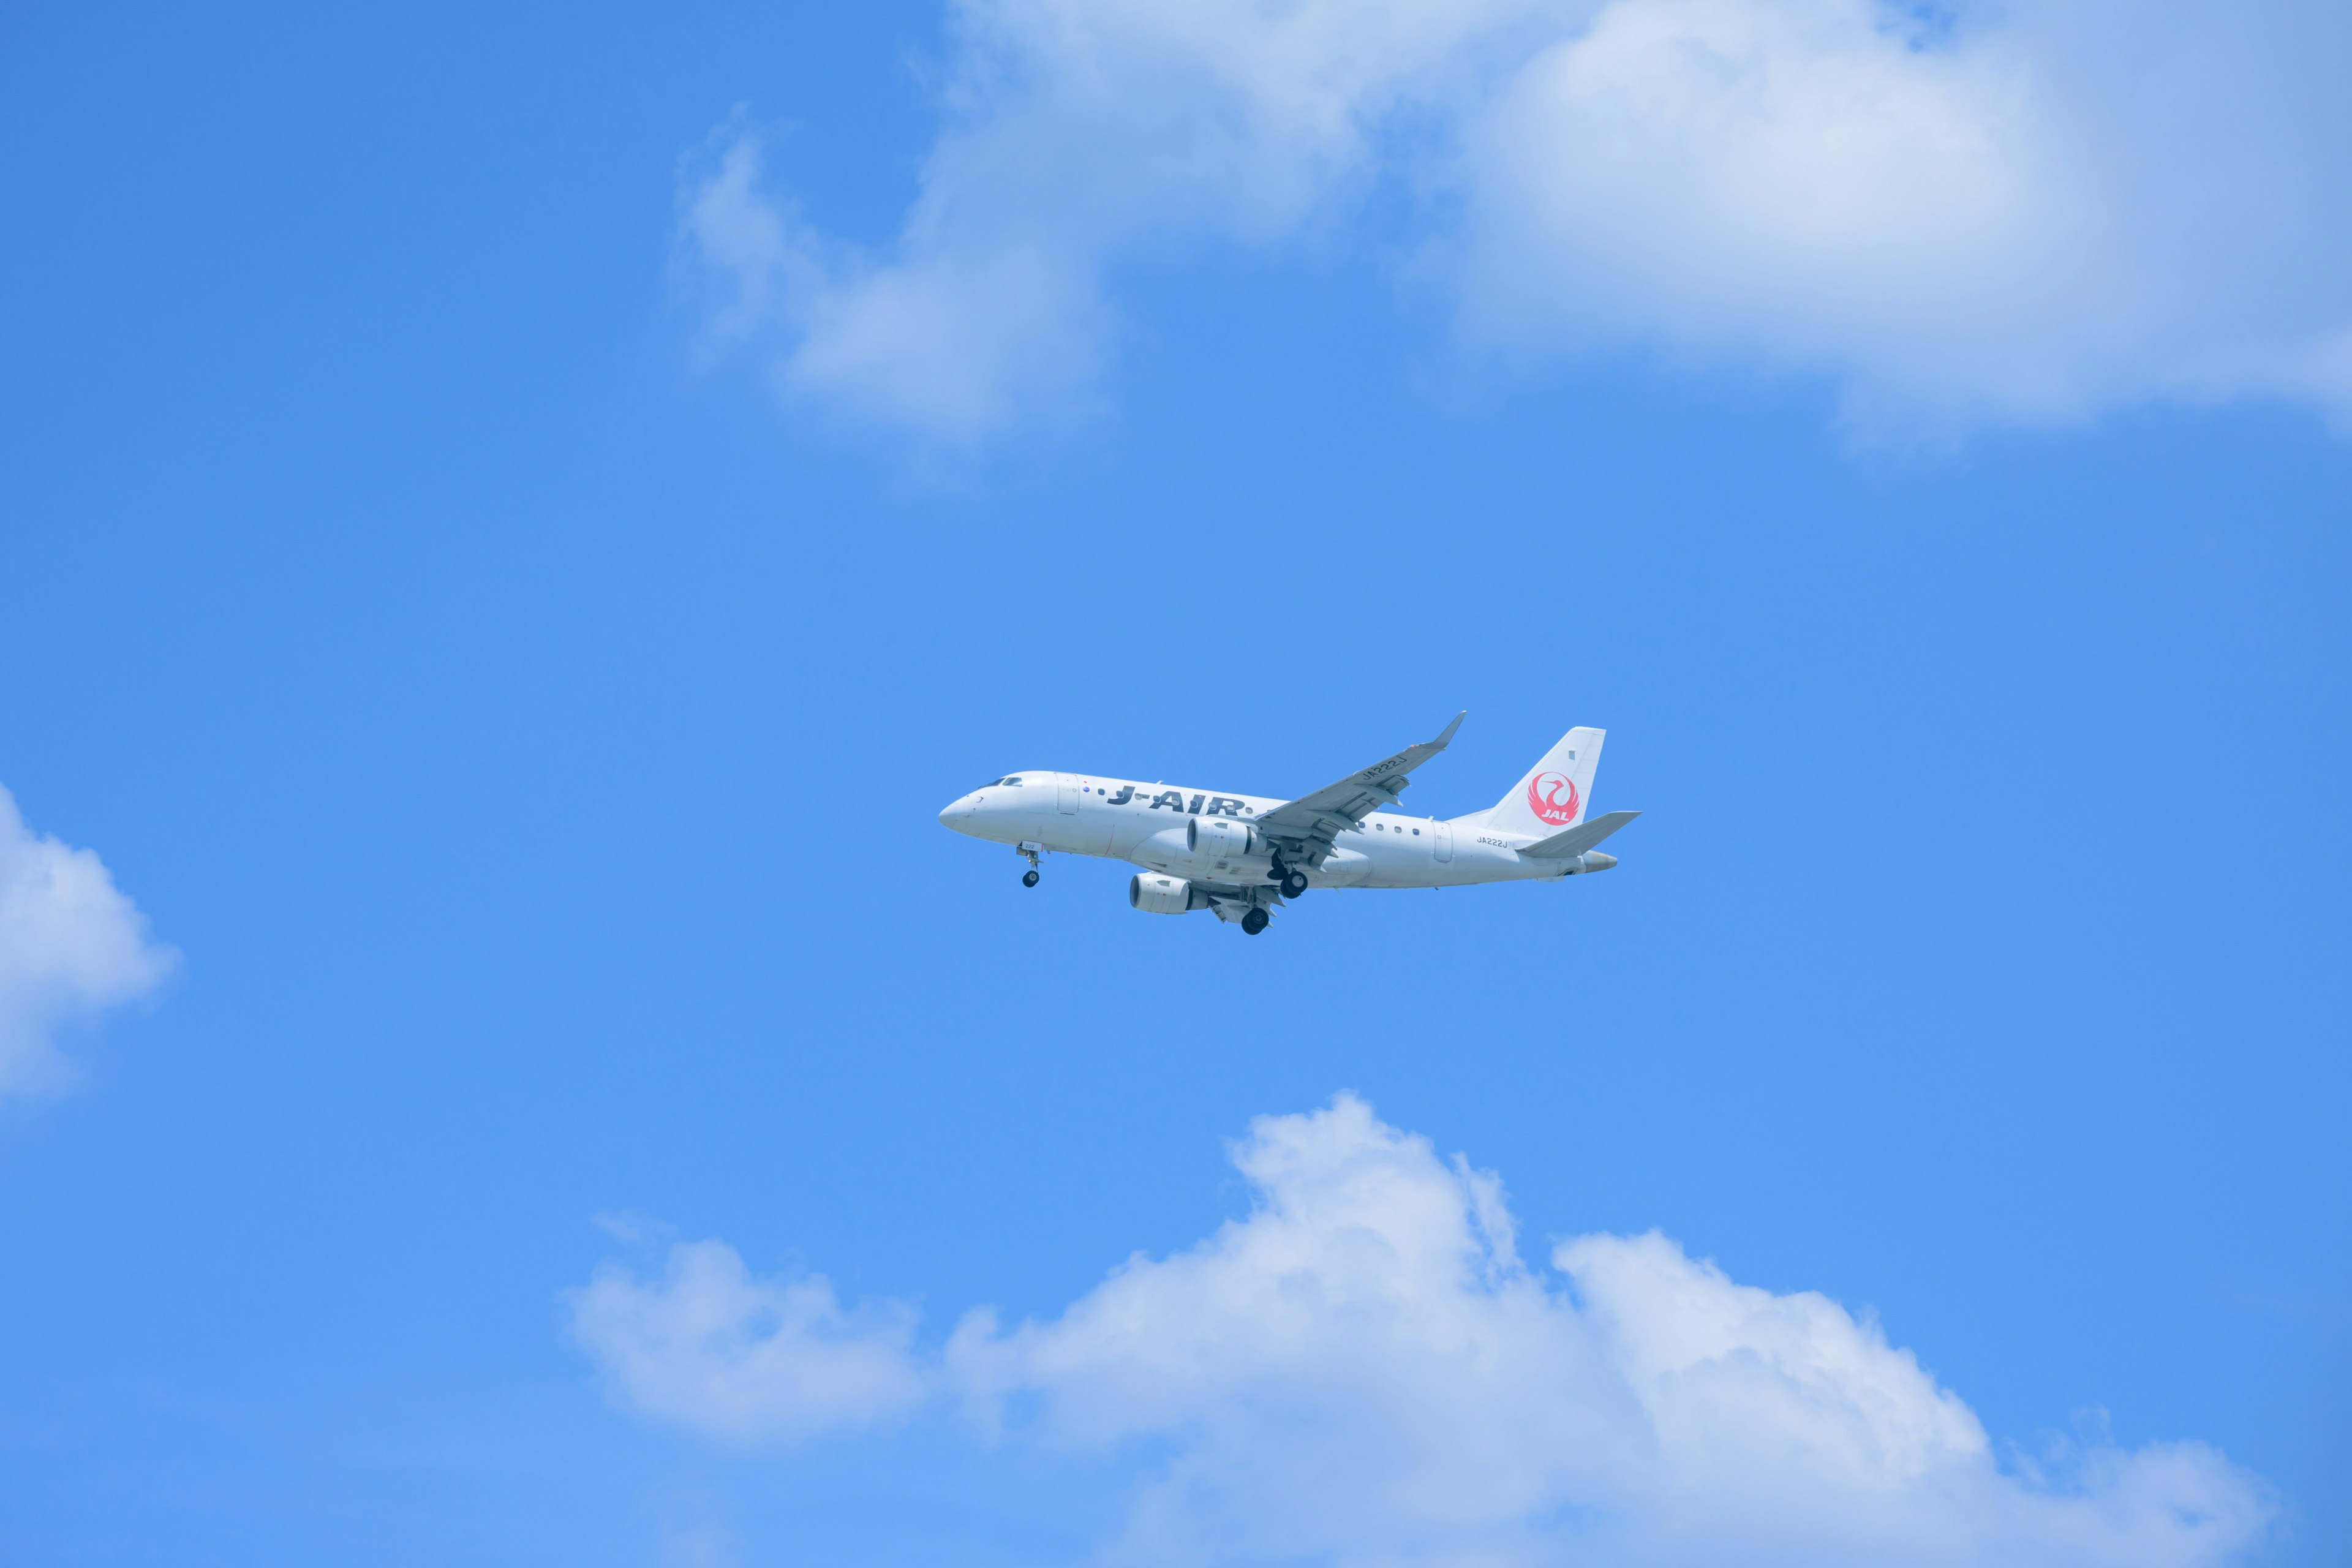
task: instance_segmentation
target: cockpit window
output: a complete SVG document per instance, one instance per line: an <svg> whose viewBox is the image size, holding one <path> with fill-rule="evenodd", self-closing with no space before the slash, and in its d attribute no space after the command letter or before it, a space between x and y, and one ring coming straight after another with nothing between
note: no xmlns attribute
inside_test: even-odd
<svg viewBox="0 0 2352 1568"><path fill-rule="evenodd" d="M1023 785L1023 779L1017 775L1004 778L1002 782L1003 785L1017 787Z"/></svg>
<svg viewBox="0 0 2352 1568"><path fill-rule="evenodd" d="M1004 781L998 779L992 779L974 788L971 793L977 793L982 790L997 786Z"/></svg>

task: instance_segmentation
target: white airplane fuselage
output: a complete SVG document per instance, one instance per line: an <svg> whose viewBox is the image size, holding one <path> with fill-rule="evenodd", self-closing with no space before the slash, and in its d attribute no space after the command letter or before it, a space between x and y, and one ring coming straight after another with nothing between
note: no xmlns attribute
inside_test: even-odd
<svg viewBox="0 0 2352 1568"><path fill-rule="evenodd" d="M967 794L939 814L944 826L976 838L1131 862L1152 871L1214 884L1263 882L1272 874L1273 859L1269 855L1230 854L1189 825L1200 822L1244 826L1285 803L1275 798L1033 769ZM1523 858L1517 851L1539 837L1489 832L1479 824L1484 813L1448 821L1374 812L1357 828L1338 834L1335 847L1320 867L1301 870L1310 887L1375 889L1437 888L1528 879L1554 879L1614 863L1600 854L1568 860Z"/></svg>
<svg viewBox="0 0 2352 1568"><path fill-rule="evenodd" d="M1440 888L1520 880L1554 880L1618 864L1596 847L1640 813L1619 810L1588 821L1586 810L1605 732L1586 727L1570 731L1493 808L1446 821L1393 810L1415 769L1444 750L1464 720L1459 714L1434 741L1417 743L1321 789L1287 800L1036 769L992 780L942 809L940 821L961 833L1013 846L1031 863L1024 883L1036 885L1040 855L1051 851L1124 860L1143 868L1129 884L1129 903L1145 912L1173 914L1206 909L1254 936L1265 931L1274 910L1312 889Z"/></svg>

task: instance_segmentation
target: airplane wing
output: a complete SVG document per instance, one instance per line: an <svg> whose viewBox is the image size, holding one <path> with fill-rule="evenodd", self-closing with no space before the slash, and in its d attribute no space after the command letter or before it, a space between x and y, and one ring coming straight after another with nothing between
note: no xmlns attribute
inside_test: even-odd
<svg viewBox="0 0 2352 1568"><path fill-rule="evenodd" d="M1373 811L1395 804L1413 770L1446 748L1467 712L1458 713L1435 740L1412 746L1332 784L1273 809L1255 818L1254 826L1279 852L1285 863L1302 868L1318 868L1330 852L1339 834L1357 827Z"/></svg>
<svg viewBox="0 0 2352 1568"><path fill-rule="evenodd" d="M1542 859L1568 858L1590 849L1641 815L1638 811L1622 810L1610 813L1518 849L1520 857Z"/></svg>

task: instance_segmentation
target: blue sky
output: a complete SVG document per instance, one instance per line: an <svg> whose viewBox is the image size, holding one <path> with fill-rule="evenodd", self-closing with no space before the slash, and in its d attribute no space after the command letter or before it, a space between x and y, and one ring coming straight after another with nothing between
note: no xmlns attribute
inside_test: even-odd
<svg viewBox="0 0 2352 1568"><path fill-rule="evenodd" d="M2352 130L2322 92L2344 25L2292 6L2119 33L2108 9L1953 10L1926 34L1829 2L1333 11L1271 40L1235 5L1171 47L1154 5L577 12L15 11L0 26L10 244L0 254L0 1146L10 1284L0 1295L0 1556L12 1563L791 1563L1805 1561L2337 1563L2352 1552L2347 747L2352 267L2338 191ZM1570 724L1612 731L1595 806L1643 808L1613 874L1559 887L1307 898L1265 935L1132 914L1118 867L1055 858L1029 892L1013 857L940 830L939 805L1006 768L1070 766L1289 795L1428 735L1471 711L1410 803L1443 816L1481 809ZM1328 1250L1366 1223L1402 1257L1470 1247L1488 1284L1393 1274L1542 1400L1482 1395L1408 1323L1363 1310L1308 1334L1327 1363L1260 1343L1255 1258L1288 1245L1335 1300L1359 1282ZM1944 1432L1927 1537L1874 1513L1926 1495L1828 1476L1812 1419L1875 1396ZM1709 1310L1784 1402L1622 1405L1664 1312L1638 1280ZM1212 1287L1244 1305L1173 1384L1086 1337L1100 1313ZM2114 1500L2127 1466L2206 1527L2071 1536L2054 1510ZM1734 114L1622 40L1639 34L1769 67ZM1365 1222L1276 1158L1295 1146L1382 1194ZM1479 1228L1455 1154L1499 1178L1517 1251ZM1626 79L1666 118L1586 156ZM1798 1500L1775 1513L1706 1467L1725 1452ZM1330 1437L1395 1418L1444 1451ZM1445 1506L1333 1508L1424 1479ZM1873 1475L1914 1453L1862 1421Z"/></svg>

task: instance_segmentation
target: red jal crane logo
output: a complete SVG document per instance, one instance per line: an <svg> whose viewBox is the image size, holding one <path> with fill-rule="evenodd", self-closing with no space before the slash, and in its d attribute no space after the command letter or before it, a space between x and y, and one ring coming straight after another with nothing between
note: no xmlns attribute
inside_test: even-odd
<svg viewBox="0 0 2352 1568"><path fill-rule="evenodd" d="M1538 817L1548 824L1565 826L1573 823L1580 808L1580 796L1573 781L1559 772L1542 772L1531 781L1528 793L1528 805Z"/></svg>

